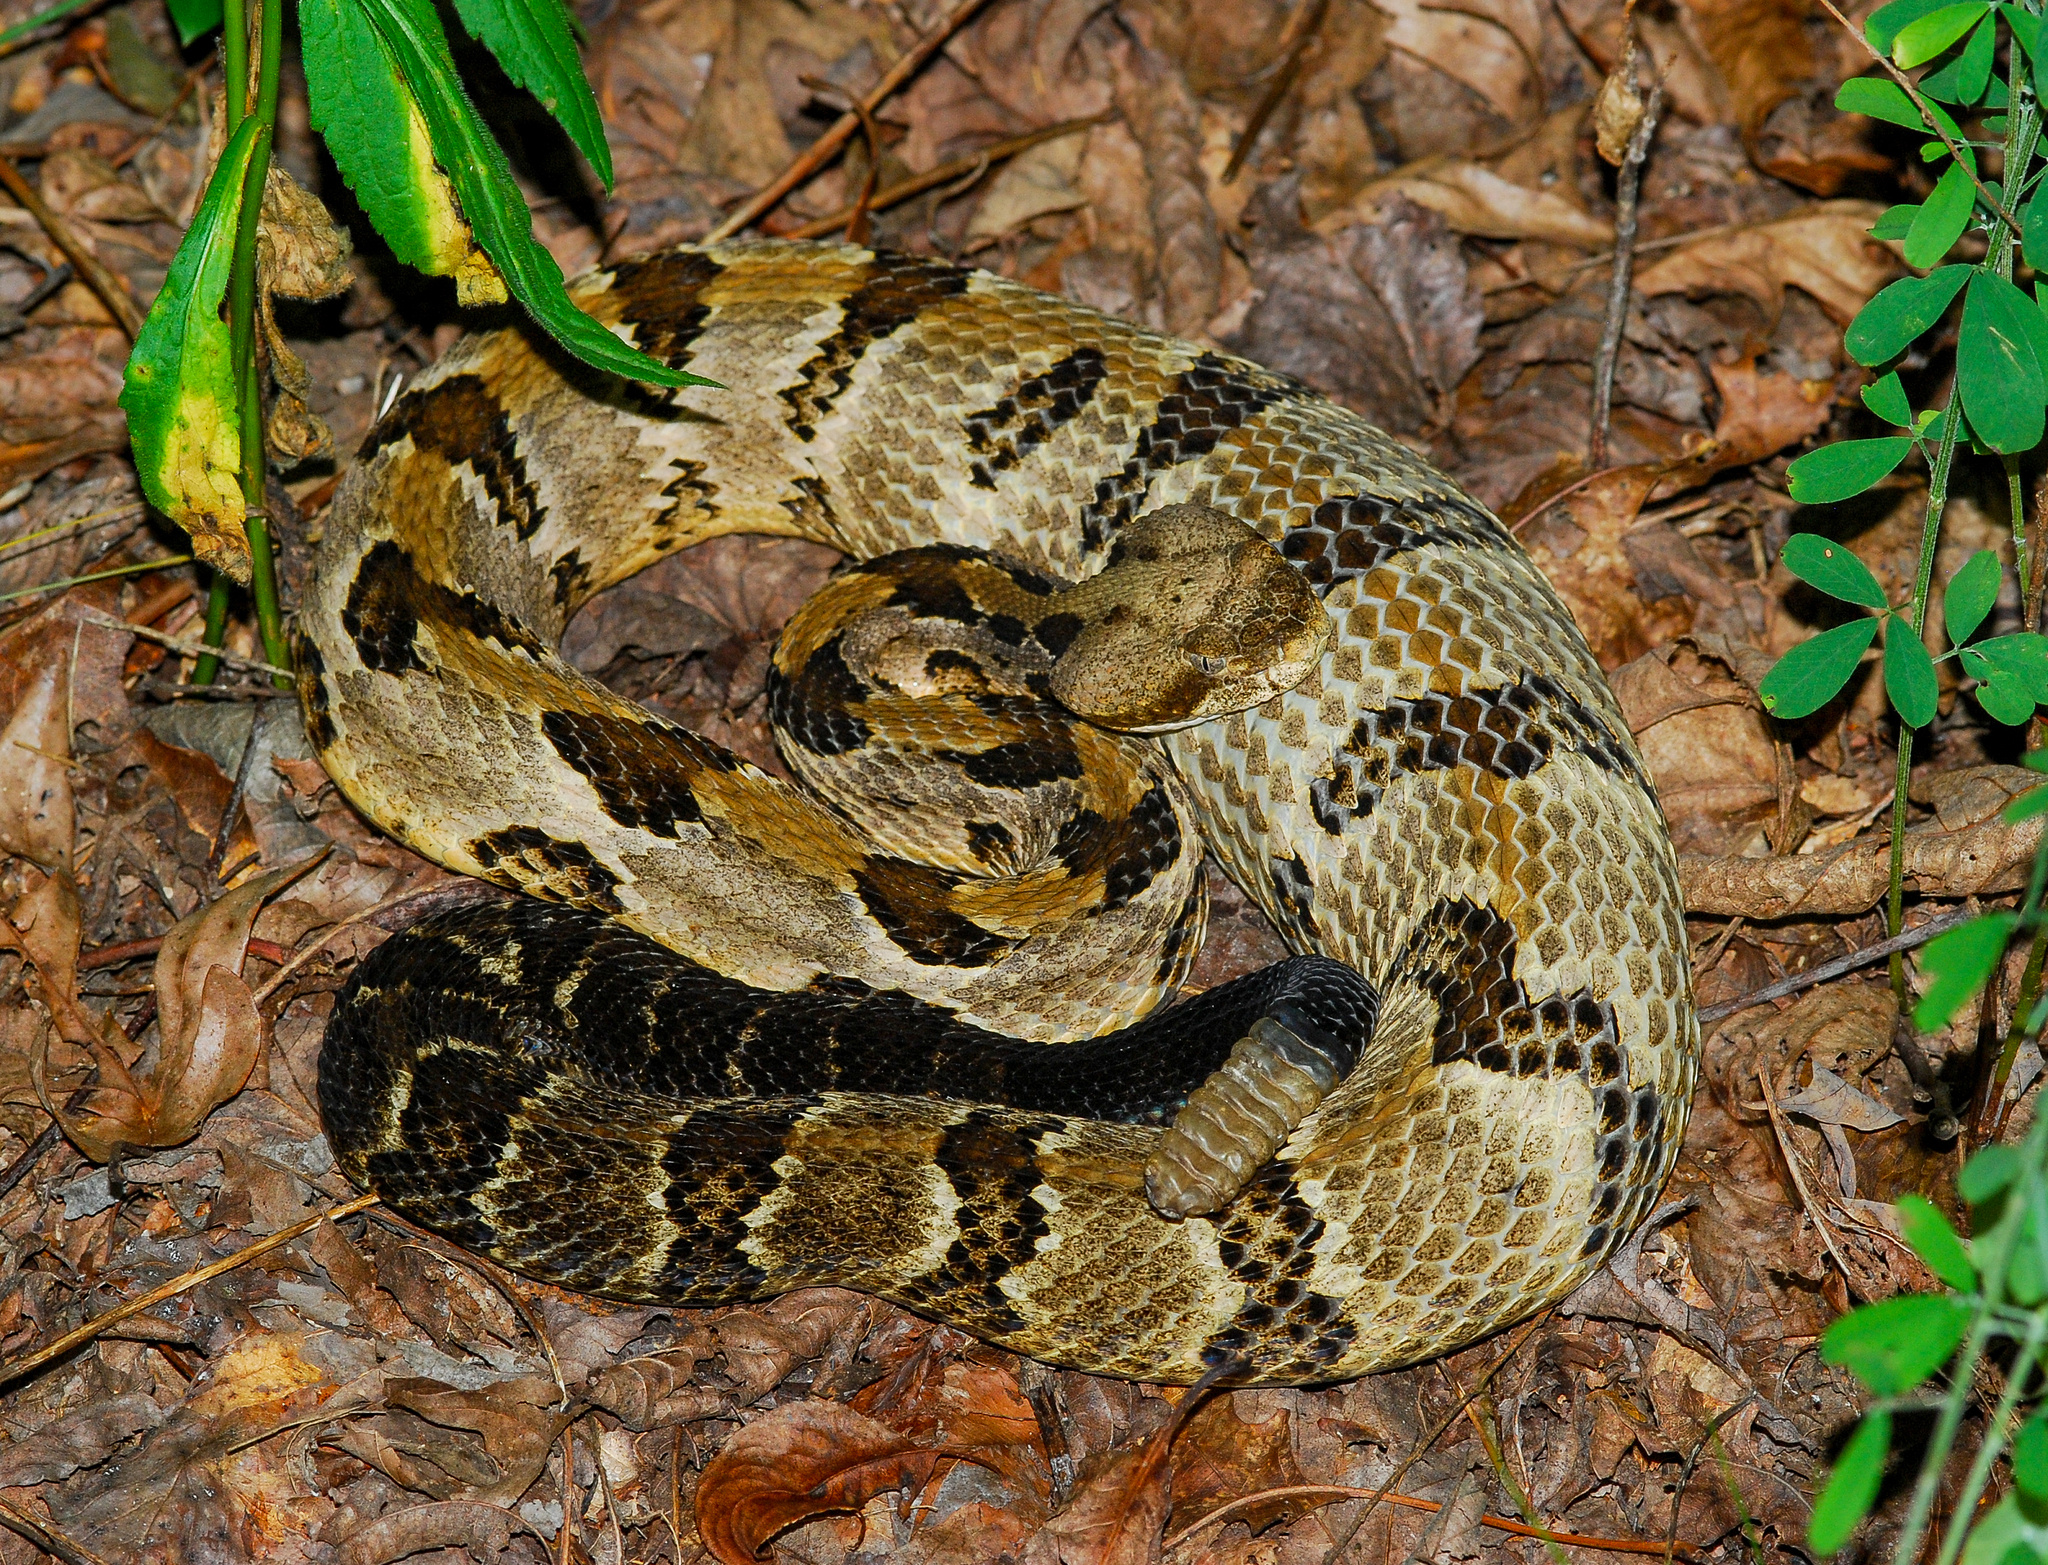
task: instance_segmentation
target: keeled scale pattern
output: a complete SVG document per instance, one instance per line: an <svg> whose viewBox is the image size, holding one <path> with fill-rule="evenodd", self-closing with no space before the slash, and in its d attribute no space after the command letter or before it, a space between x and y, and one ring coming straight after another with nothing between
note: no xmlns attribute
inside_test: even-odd
<svg viewBox="0 0 2048 1565"><path fill-rule="evenodd" d="M579 284L585 303L737 393L665 393L658 408L583 401L511 336L459 346L418 389L470 372L497 390L525 468L527 565L490 528L483 475L460 478L480 520L433 499L420 552L523 624L549 632L581 596L672 548L727 531L799 532L863 556L934 541L995 548L1070 578L1097 567L1123 516L1173 500L1206 500L1258 525L1322 587L1339 635L1317 674L1256 712L1174 735L1167 746L1194 791L1210 844L1298 946L1342 957L1386 989L1369 1056L1224 1218L1168 1226L1148 1211L1136 1182L1152 1132L1084 1120L1026 1121L856 1098L819 1102L775 1133L785 1151L752 1208L695 1231L704 1246L735 1244L735 1295L819 1279L814 1248L832 1224L865 1223L865 1251L827 1270L1040 1356L1112 1373L1186 1381L1223 1355L1272 1382L1336 1378L1445 1351L1558 1298L1583 1278L1651 1204L1675 1154L1691 1097L1697 1046L1674 861L1626 728L1567 611L1496 522L1403 447L1288 381L979 274L958 288L920 271L918 311L890 321L859 300L894 298L887 259L842 246L732 246L638 262ZM397 719L392 691L359 673L317 600L309 618L328 666L325 713L354 793L385 768L402 825L426 841L434 803L408 792L421 748L453 756L452 773L491 778L513 760L461 710ZM320 593L338 593L365 538L388 526L414 480L400 463L351 479L330 525ZM1442 1046L1439 994L1486 960L1509 972L1465 984L1500 1052ZM1423 926L1450 904L1485 910L1512 950L1472 951ZM589 1205L557 1169L537 1189L501 1180L503 1204ZM655 1179L673 1215L748 1198L691 1192L683 1161ZM1006 398L1031 405L1030 437L987 454ZM785 949L806 920L847 914L793 904L782 909ZM536 698L510 691L467 699L516 711ZM1030 1026L1029 969L1009 990ZM1037 1182L996 1176L1021 1158ZM778 987L803 982L799 950ZM643 881L661 866L620 855Z"/></svg>

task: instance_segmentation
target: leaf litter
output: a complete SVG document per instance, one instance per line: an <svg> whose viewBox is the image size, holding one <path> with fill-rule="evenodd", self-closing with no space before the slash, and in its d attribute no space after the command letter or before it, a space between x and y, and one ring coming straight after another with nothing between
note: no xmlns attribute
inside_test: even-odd
<svg viewBox="0 0 2048 1565"><path fill-rule="evenodd" d="M1596 141L1628 104L1595 105L1623 50L1619 7L1492 0L1457 8L1361 0L990 0L878 114L880 139L811 174L759 227L789 233L928 169L965 171L872 214L877 242L969 261L1267 362L1366 413L1500 508L1573 607L1613 678L1680 843L1701 1004L1722 1009L1667 1205L1606 1272L1551 1315L1444 1361L1328 1389L1188 1394L1033 1365L880 1302L826 1288L733 1310L624 1309L513 1279L374 1208L351 1214L314 1108L319 1042L335 991L378 940L435 905L486 894L378 837L335 795L297 733L293 706L240 672L203 695L188 682L205 589L143 512L117 403L124 339L108 314L24 211L0 209L0 651L0 1397L0 1563L28 1562L49 1542L84 1560L867 1561L1528 1561L1646 1554L1731 1563L1800 1548L1819 1475L1858 1395L1816 1341L1849 1304L1931 1285L1900 1238L1899 1197L1919 1193L1954 1215L1953 1174L1970 1147L2023 1131L2045 1070L2030 1049L1993 1092L1979 1049L2005 1022L1976 1012L1904 1052L1881 968L1797 987L1877 942L1893 758L1879 693L1864 675L1824 720L1773 721L1755 693L1773 658L1829 622L1776 558L1795 521L1784 468L1812 443L1851 428L1866 375L1841 350L1843 322L1904 269L1866 230L1902 185L1902 144L1830 103L1858 54L1799 7L1691 0L1639 15L1639 37L1670 98L1649 158L1604 471L1584 467L1615 210ZM580 8L618 184L584 194L536 162L537 236L568 269L708 233L952 7L836 1L623 0ZM160 284L208 168L201 106L131 110L185 68L160 8L134 0L0 60L0 138L84 244L146 301ZM598 598L569 630L569 655L616 688L774 768L763 690L773 634L836 563L814 545L751 537L705 544ZM439 294L399 291L294 194L329 303L274 306L293 431L270 499L290 589L345 452L460 326ZM2009 745L1949 689L1910 788L1909 922L2011 892L2040 831L1997 818L2020 781ZM1894 596L1913 570L1921 483L1909 467L1856 506L1796 519L1838 537ZM1213 873L1216 913L1194 982L1220 983L1285 949L1247 900ZM341 205L288 87L278 157L298 186ZM1952 505L1953 568L2005 535L1997 496ZM982 149L1079 121L1005 161ZM129 577L45 592L45 584L122 566ZM1882 1518L1855 1547L1885 1558Z"/></svg>

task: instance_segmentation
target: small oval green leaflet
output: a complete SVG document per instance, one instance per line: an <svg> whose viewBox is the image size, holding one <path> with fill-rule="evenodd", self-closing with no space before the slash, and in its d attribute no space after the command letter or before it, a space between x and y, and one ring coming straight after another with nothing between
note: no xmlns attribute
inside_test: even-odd
<svg viewBox="0 0 2048 1565"><path fill-rule="evenodd" d="M1919 19L1953 4L1955 0L1891 0L1869 16L1864 23L1864 34L1874 49L1883 54L1889 54L1900 31Z"/></svg>
<svg viewBox="0 0 2048 1565"><path fill-rule="evenodd" d="M1962 264L1940 267L1925 277L1905 277L1881 290L1852 321L1844 337L1845 347L1858 362L1873 367L1896 356L1938 321L1975 270Z"/></svg>
<svg viewBox="0 0 2048 1565"><path fill-rule="evenodd" d="M1767 711L1782 719L1795 721L1820 709L1842 689L1877 634L1878 621L1865 616L1825 632L1791 648L1771 669L1759 686L1759 695Z"/></svg>
<svg viewBox="0 0 2048 1565"><path fill-rule="evenodd" d="M1910 403L1897 372L1893 371L1863 390L1860 396L1870 411L1892 424L1902 427L1911 427L1913 417Z"/></svg>
<svg viewBox="0 0 2048 1565"><path fill-rule="evenodd" d="M1965 413L1977 438L1994 451L2011 454L2030 450L2041 442L2048 394L2034 342L2048 324L2037 305L2010 282L1988 270L1977 270L1966 291L1957 354L1957 382Z"/></svg>
<svg viewBox="0 0 2048 1565"><path fill-rule="evenodd" d="M1910 437L1892 436L1873 439L1840 441L1821 447L1795 460L1786 471L1792 499L1806 505L1831 504L1863 492L1895 470L1913 447Z"/></svg>
<svg viewBox="0 0 2048 1565"><path fill-rule="evenodd" d="M138 477L149 501L191 535L196 556L246 584L251 568L240 475L241 441L230 328L222 316L245 180L261 127L254 118L245 121L224 150L128 360L119 404L126 411Z"/></svg>
<svg viewBox="0 0 2048 1565"><path fill-rule="evenodd" d="M1856 77L1846 81L1838 91L1834 106L1843 111L1862 114L1917 131L1924 129L1924 122L1918 109L1902 88L1888 78L1876 77ZM1938 104L1933 104L1934 117L1945 133L1959 141L1963 132Z"/></svg>
<svg viewBox="0 0 2048 1565"><path fill-rule="evenodd" d="M1894 37L1889 51L1895 63L1907 70L1933 59L1951 46L1981 19L1989 8L1985 0L1966 0L1961 4L1951 4L1915 19L1901 28Z"/></svg>
<svg viewBox="0 0 2048 1565"><path fill-rule="evenodd" d="M1920 78L1919 89L1928 101L1944 101L1961 105L1973 105L1983 98L1990 81L1994 60L1996 37L1996 23L1987 15L1969 34L1966 46L1944 65ZM1923 154L1930 163L1941 154Z"/></svg>
<svg viewBox="0 0 2048 1565"><path fill-rule="evenodd" d="M1979 550L1948 582L1944 591L1944 622L1951 645L1959 647L1972 636L1995 605L2001 578L2001 566L1995 550Z"/></svg>
<svg viewBox="0 0 2048 1565"><path fill-rule="evenodd" d="M1938 678L1928 651L1907 620L1896 614L1887 617L1883 662L1883 671L1887 693L1895 710L1910 727L1920 728L1933 721L1938 705Z"/></svg>
<svg viewBox="0 0 2048 1565"><path fill-rule="evenodd" d="M1903 255L1908 265L1918 268L1933 267L1950 250L1968 225L1977 195L1968 169L1956 162L1945 171L1915 217L1904 240Z"/></svg>
<svg viewBox="0 0 2048 1565"><path fill-rule="evenodd" d="M1969 1308L1949 1294L1903 1295L1860 1308L1834 1322L1822 1338L1822 1356L1827 1362L1844 1365L1877 1396L1897 1395L1921 1383L1947 1362L1960 1340L1970 1318Z"/></svg>
<svg viewBox="0 0 2048 1565"><path fill-rule="evenodd" d="M1891 1413L1880 1408L1866 1415L1846 1444L1810 1519L1808 1541L1815 1553L1830 1554L1841 1547L1870 1510L1880 1488L1892 1430Z"/></svg>
<svg viewBox="0 0 2048 1565"><path fill-rule="evenodd" d="M2013 1445L2012 1460L2013 1477L2017 1486L2035 1500L2048 1501L2048 1410L2036 1413L2021 1430Z"/></svg>
<svg viewBox="0 0 2048 1565"><path fill-rule="evenodd" d="M1871 609L1882 610L1890 607L1884 589L1860 559L1846 546L1816 534L1798 533L1788 538L1781 552L1781 560L1796 577L1830 596Z"/></svg>
<svg viewBox="0 0 2048 1565"><path fill-rule="evenodd" d="M1923 1262L1943 1281L1960 1292L1974 1292L1978 1285L1978 1274L1965 1246L1941 1211L1922 1196L1910 1193L1901 1196L1896 1204L1903 1235Z"/></svg>
<svg viewBox="0 0 2048 1565"><path fill-rule="evenodd" d="M2007 1494L1972 1524L1959 1565L2037 1565L2048 1558L2048 1503L2034 1498L2022 1489Z"/></svg>
<svg viewBox="0 0 2048 1565"><path fill-rule="evenodd" d="M1944 1028L1956 1012L1986 981L2004 951L2016 920L2010 912L1996 912L1979 916L1932 940L1920 954L1918 967L1931 982L1913 1012L1914 1025L1924 1032Z"/></svg>
<svg viewBox="0 0 2048 1565"><path fill-rule="evenodd" d="M1968 1160L1958 1178L1958 1192L1973 1206L1983 1203L2007 1188L2019 1177L2023 1166L2018 1150L2010 1146L1999 1144L1982 1148Z"/></svg>

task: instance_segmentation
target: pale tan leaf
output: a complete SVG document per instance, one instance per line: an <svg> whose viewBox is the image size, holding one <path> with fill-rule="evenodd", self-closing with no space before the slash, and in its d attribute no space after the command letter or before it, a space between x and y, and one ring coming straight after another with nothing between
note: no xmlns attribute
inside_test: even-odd
<svg viewBox="0 0 2048 1565"><path fill-rule="evenodd" d="M1449 227L1458 232L1493 239L1538 239L1581 248L1602 248L1613 243L1612 226L1583 212L1558 195L1514 184L1476 163L1446 155L1421 160L1365 185L1348 208L1337 209L1315 226L1325 233L1358 221L1375 222L1386 199L1397 194L1440 213Z"/></svg>
<svg viewBox="0 0 2048 1565"><path fill-rule="evenodd" d="M1728 232L1711 233L1668 254L1637 273L1635 287L1644 297L1680 292L1695 296L1729 292L1754 298L1773 317L1782 306L1784 289L1792 286L1812 296L1836 321L1845 324L1901 268L1889 247L1868 237L1868 230L1884 209L1874 202L1843 200L1816 203L1790 217Z"/></svg>
<svg viewBox="0 0 2048 1565"><path fill-rule="evenodd" d="M1394 20L1386 35L1387 42L1473 89L1488 101L1502 118L1517 125L1530 122L1543 111L1543 90L1538 61L1542 28L1540 10L1531 0L1495 0L1482 15L1473 10L1434 6L1419 0L1375 0Z"/></svg>
<svg viewBox="0 0 2048 1565"><path fill-rule="evenodd" d="M70 775L69 658L49 657L36 669L4 731L0 731L0 848L54 871L69 868L74 832L74 807Z"/></svg>

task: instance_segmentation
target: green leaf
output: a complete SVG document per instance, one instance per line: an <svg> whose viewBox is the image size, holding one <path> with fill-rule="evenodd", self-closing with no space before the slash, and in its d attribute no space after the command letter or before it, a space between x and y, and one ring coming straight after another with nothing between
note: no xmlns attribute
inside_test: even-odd
<svg viewBox="0 0 2048 1565"><path fill-rule="evenodd" d="M1986 17L1970 35L1967 45L1946 64L1922 77L1917 86L1927 99L1973 106L1984 96L1991 77L1996 30L1994 19Z"/></svg>
<svg viewBox="0 0 2048 1565"><path fill-rule="evenodd" d="M1781 560L1795 576L1834 598L1880 611L1890 607L1884 590L1862 561L1842 544L1816 534L1800 533L1789 536L1781 552ZM1843 442L1826 450L1840 449L1842 445L1875 444L1879 442Z"/></svg>
<svg viewBox="0 0 2048 1565"><path fill-rule="evenodd" d="M1895 82L1886 77L1854 77L1843 83L1837 94L1835 106L1842 111L1857 113L1919 131L1926 129L1926 121L1907 93ZM1963 135L1955 120L1937 104L1930 104L1935 122L1949 136L1960 141Z"/></svg>
<svg viewBox="0 0 2048 1565"><path fill-rule="evenodd" d="M2039 702L2048 703L2048 636L2032 632L2022 632L1980 641L1971 649L1982 657L1993 671L1992 678L2010 679Z"/></svg>
<svg viewBox="0 0 2048 1565"><path fill-rule="evenodd" d="M1771 669L1758 688L1765 709L1781 719L1796 720L1820 709L1842 689L1877 633L1877 620L1866 616L1822 633L1790 649Z"/></svg>
<svg viewBox="0 0 2048 1565"><path fill-rule="evenodd" d="M2048 1501L2048 1410L2036 1413L2022 1428L2012 1447L2011 1462L2014 1481L2018 1488L2036 1501Z"/></svg>
<svg viewBox="0 0 2048 1565"><path fill-rule="evenodd" d="M1981 1149L1968 1160L1958 1178L1958 1192L1975 1208L2010 1186L2022 1171L2022 1161L2016 1148L2000 1144L1995 1144Z"/></svg>
<svg viewBox="0 0 2048 1565"><path fill-rule="evenodd" d="M223 0L168 0L168 9L179 36L180 45L187 46L222 23L223 16Z"/></svg>
<svg viewBox="0 0 2048 1565"><path fill-rule="evenodd" d="M2038 84L2040 77L2040 19L2019 5L2006 5L2001 12L2008 26L2025 51L2032 67L2031 73ZM2006 106L2004 93L1994 92L1991 102L1996 107ZM2000 88L2005 84L1994 82Z"/></svg>
<svg viewBox="0 0 2048 1565"><path fill-rule="evenodd" d="M2007 726L2020 726L2032 717L2036 704L2032 696L2010 678L2002 678L1987 667L1973 693L1983 710L1996 721Z"/></svg>
<svg viewBox="0 0 2048 1565"><path fill-rule="evenodd" d="M1925 276L1903 278L1882 290L1859 312L1845 333L1844 344L1851 354L1861 365L1876 366L1896 356L1938 322L1971 276L1972 267L1951 264Z"/></svg>
<svg viewBox="0 0 2048 1565"><path fill-rule="evenodd" d="M1959 1565L2035 1565L2048 1556L2048 1505L2022 1490L2016 1489L2008 1493L1991 1509L1980 1513L1972 1520Z"/></svg>
<svg viewBox="0 0 2048 1565"><path fill-rule="evenodd" d="M1953 4L1919 17L1899 29L1889 51L1895 63L1908 70L1933 59L1957 41L1985 15L1989 8L1985 0L1964 0L1963 4Z"/></svg>
<svg viewBox="0 0 2048 1565"><path fill-rule="evenodd" d="M479 117L459 79L432 0L299 0L316 127L348 125L347 136L328 129L330 151L359 193L380 178L382 163L396 162L415 216L436 216L431 227L417 236L432 241L437 262L446 262L455 236L442 219L449 212L471 232L496 273L466 255L455 265L459 296L487 298L496 277L550 334L589 365L630 378L665 385L711 384L703 379L661 365L576 308L567 294L559 267L532 236L530 215L500 146ZM402 89L402 101L373 110L359 97L353 65L366 56L361 41L366 29L384 59L380 81ZM322 35L347 43L349 55L320 58ZM433 201L428 171L452 186L454 200ZM365 206L384 231L376 209L366 198Z"/></svg>
<svg viewBox="0 0 2048 1565"><path fill-rule="evenodd" d="M1871 227L1868 231L1871 238L1888 241L1899 241L1904 239L1920 209L1919 203L1895 205L1887 209Z"/></svg>
<svg viewBox="0 0 2048 1565"><path fill-rule="evenodd" d="M2020 213L2022 224L2022 244L2028 264L2038 271L2048 267L2048 192L2037 192Z"/></svg>
<svg viewBox="0 0 2048 1565"><path fill-rule="evenodd" d="M2048 783L2031 788L2011 801L2002 812L2002 818L2009 824L2018 824L2048 813Z"/></svg>
<svg viewBox="0 0 2048 1565"><path fill-rule="evenodd" d="M596 102L579 61L570 17L561 0L455 0L455 7L466 29L489 49L511 79L534 96L560 124L599 175L608 191L613 185L612 162Z"/></svg>
<svg viewBox="0 0 2048 1565"><path fill-rule="evenodd" d="M1900 1197L1897 1207L1904 1237L1934 1274L1960 1292L1974 1292L1978 1286L1978 1275L1967 1250L1944 1215L1933 1204L1917 1194L1907 1194Z"/></svg>
<svg viewBox="0 0 2048 1565"><path fill-rule="evenodd" d="M1786 471L1792 498L1804 505L1828 504L1848 498L1870 488L1898 467L1912 449L1912 440L1904 435L1863 440L1839 441L1818 449L1794 461Z"/></svg>
<svg viewBox="0 0 2048 1565"><path fill-rule="evenodd" d="M1933 267L1946 255L1965 230L1974 209L1976 194L1968 169L1956 162L1945 171L1912 223L1902 248L1906 263L1916 268Z"/></svg>
<svg viewBox="0 0 2048 1565"><path fill-rule="evenodd" d="M196 555L245 582L250 570L242 488L240 422L229 326L223 316L244 184L261 125L252 115L225 148L127 362L120 404L125 411L138 475L149 501L191 534Z"/></svg>
<svg viewBox="0 0 2048 1565"><path fill-rule="evenodd" d="M1996 551L1979 550L1949 581L1944 591L1944 619L1950 645L1960 647L1974 634L1995 604L2001 583L2001 567Z"/></svg>
<svg viewBox="0 0 2048 1565"><path fill-rule="evenodd" d="M1932 660L1925 646L1902 616L1887 616L1883 663L1885 686L1893 707L1908 726L1918 728L1930 723L1936 714L1938 699L1938 681Z"/></svg>
<svg viewBox="0 0 2048 1565"><path fill-rule="evenodd" d="M1917 965L1931 983L1913 1012L1914 1024L1923 1031L1939 1030L1983 986L2004 951L2016 918L2010 913L1998 912L1979 916L1936 938L1922 952Z"/></svg>
<svg viewBox="0 0 2048 1565"><path fill-rule="evenodd" d="M1822 1338L1822 1356L1828 1362L1846 1366L1873 1392L1883 1397L1903 1393L1926 1379L1947 1362L1971 1317L1969 1307L1950 1294L1903 1295L1857 1309L1833 1323Z"/></svg>
<svg viewBox="0 0 2048 1565"><path fill-rule="evenodd" d="M1895 370L1861 392L1861 396L1866 406L1877 416L1894 425L1908 427L1912 422L1912 411L1898 374Z"/></svg>
<svg viewBox="0 0 2048 1565"><path fill-rule="evenodd" d="M1866 39L1881 53L1889 54L1899 32L1913 22L1952 3L1952 0L1891 0L1866 19L1864 26Z"/></svg>
<svg viewBox="0 0 2048 1565"><path fill-rule="evenodd" d="M1839 1549L1870 1510L1879 1491L1890 1444L1892 1421L1889 1411L1879 1409L1866 1414L1845 1446L1809 1521L1809 1544L1816 1554L1827 1555Z"/></svg>
<svg viewBox="0 0 2048 1565"><path fill-rule="evenodd" d="M2008 1299L2014 1303L2029 1307L2039 1303L2048 1293L2048 1274L2044 1274L2039 1242L2040 1208L2030 1204L2023 1213L2019 1237L2013 1248L2011 1261L2005 1280Z"/></svg>
<svg viewBox="0 0 2048 1565"><path fill-rule="evenodd" d="M2009 454L2028 451L2041 442L2048 405L2048 387L2033 343L2044 323L2040 308L2014 285L1990 270L1979 270L1971 279L1966 293L1958 346L1958 391L1976 437L1993 450Z"/></svg>

